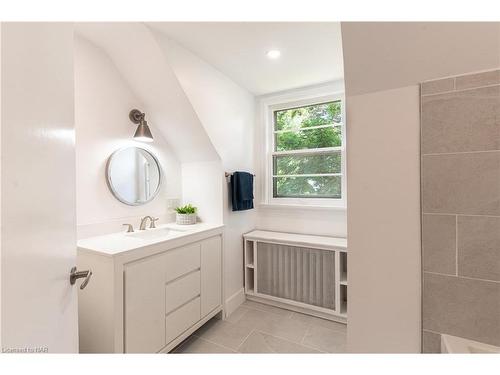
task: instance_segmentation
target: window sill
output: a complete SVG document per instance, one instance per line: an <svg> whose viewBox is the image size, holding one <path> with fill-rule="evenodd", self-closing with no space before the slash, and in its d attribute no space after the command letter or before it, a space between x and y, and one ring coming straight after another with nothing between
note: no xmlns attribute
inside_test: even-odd
<svg viewBox="0 0 500 375"><path fill-rule="evenodd" d="M289 204L267 203L261 203L257 205L257 209L278 209L301 210L311 210L334 211L346 211L347 207L343 206L339 206L317 205L295 204Z"/></svg>

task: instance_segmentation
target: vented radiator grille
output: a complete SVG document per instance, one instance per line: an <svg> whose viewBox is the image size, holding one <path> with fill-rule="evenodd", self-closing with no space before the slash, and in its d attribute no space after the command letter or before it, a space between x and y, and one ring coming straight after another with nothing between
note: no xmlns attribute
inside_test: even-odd
<svg viewBox="0 0 500 375"><path fill-rule="evenodd" d="M313 249L279 244L257 242L257 292L268 295L287 299L329 309L335 309L335 251Z"/></svg>

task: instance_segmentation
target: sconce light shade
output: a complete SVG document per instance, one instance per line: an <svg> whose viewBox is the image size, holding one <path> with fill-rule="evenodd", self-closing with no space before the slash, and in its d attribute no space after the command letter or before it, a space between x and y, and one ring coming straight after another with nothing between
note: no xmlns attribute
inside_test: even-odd
<svg viewBox="0 0 500 375"><path fill-rule="evenodd" d="M153 137L149 128L146 121L144 119L138 126L134 135L134 139L138 141L147 142L151 142L153 141Z"/></svg>
<svg viewBox="0 0 500 375"><path fill-rule="evenodd" d="M129 116L130 120L135 124L139 124L134 135L134 140L145 142L153 142L153 137L146 120L145 119L145 114L140 111L136 109L130 110Z"/></svg>

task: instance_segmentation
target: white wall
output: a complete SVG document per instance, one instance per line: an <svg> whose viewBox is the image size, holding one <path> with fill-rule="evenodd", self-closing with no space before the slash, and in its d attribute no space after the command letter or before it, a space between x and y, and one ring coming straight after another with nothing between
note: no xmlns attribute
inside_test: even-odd
<svg viewBox="0 0 500 375"><path fill-rule="evenodd" d="M243 263L242 234L255 228L256 210L232 212L229 200L228 181L224 177L224 172L243 171L254 172L253 138L254 116L254 97L210 65L192 53L160 33L155 31L156 38L209 137L221 159L221 168L213 184L221 183L223 188L222 195L223 215L225 226L225 298L242 301L243 275ZM191 200L200 199L200 193L199 189L191 194L187 190L190 184L191 177L183 178L183 198L185 200L188 194L192 196ZM192 175L207 189L214 189L209 184L214 178ZM183 164L183 177L187 171L188 165ZM237 305L229 300L229 310ZM189 168L200 168L195 165L190 165Z"/></svg>
<svg viewBox="0 0 500 375"><path fill-rule="evenodd" d="M257 108L258 114L255 127L256 140L255 145L256 165L258 165L258 178L257 191L258 212L256 228L266 230L343 237L347 234L346 210L342 208L302 207L270 205L266 204L264 195L265 187L265 166L268 151L266 147L266 122L264 118L266 114L266 104L271 104L283 102L288 102L335 93L344 93L344 81L335 81L323 84L289 90L257 97Z"/></svg>
<svg viewBox="0 0 500 375"><path fill-rule="evenodd" d="M153 121L148 121L154 138L154 143L133 142L135 127L128 118L129 111L134 108L145 110L144 104L137 97L120 74L110 58L99 48L81 36L75 35L75 97L77 196L77 221L79 238L119 231L123 229L121 224L127 222L137 226L141 216L150 215L160 217L161 221L172 220L173 216L167 212L167 198L181 198L181 165ZM139 206L128 206L118 201L111 193L106 183L105 170L107 159L115 150L127 146L138 146L148 149L159 159L165 177L160 191L156 198L147 204Z"/></svg>
<svg viewBox="0 0 500 375"><path fill-rule="evenodd" d="M348 282L349 286L348 325L348 352L420 352L420 242L419 115L419 86L411 86L405 88L347 97L347 115L348 121L347 134L348 212ZM372 123L375 116L377 120L376 126Z"/></svg>
<svg viewBox="0 0 500 375"><path fill-rule="evenodd" d="M320 235L346 238L347 233L346 209L310 208L301 208L273 207L259 206L258 213L257 228L264 230Z"/></svg>
<svg viewBox="0 0 500 375"><path fill-rule="evenodd" d="M198 220L202 222L219 223L223 223L223 199L222 195L223 191L223 169L220 161L210 161L206 162L182 163L182 200L183 204L191 204L197 207Z"/></svg>

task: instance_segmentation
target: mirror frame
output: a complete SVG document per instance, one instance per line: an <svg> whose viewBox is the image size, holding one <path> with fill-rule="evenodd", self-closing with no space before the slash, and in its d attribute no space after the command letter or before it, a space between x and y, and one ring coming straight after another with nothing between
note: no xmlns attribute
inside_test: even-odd
<svg viewBox="0 0 500 375"><path fill-rule="evenodd" d="M114 197L120 202L130 206L140 206L148 203L152 201L158 194L161 188L163 181L163 173L161 165L159 161L155 155L151 152L143 147L133 146L128 146L117 149L108 157L106 164L106 181L109 189ZM131 203L122 199L114 188L112 184L110 169L111 169L113 158L119 152L130 148L136 148L146 152L152 157L158 167L159 173L159 178L158 187L148 200L138 203Z"/></svg>

